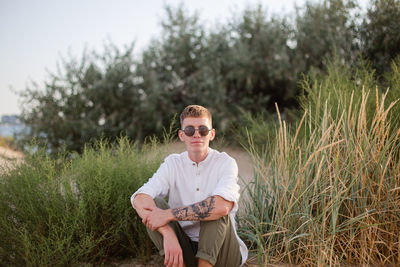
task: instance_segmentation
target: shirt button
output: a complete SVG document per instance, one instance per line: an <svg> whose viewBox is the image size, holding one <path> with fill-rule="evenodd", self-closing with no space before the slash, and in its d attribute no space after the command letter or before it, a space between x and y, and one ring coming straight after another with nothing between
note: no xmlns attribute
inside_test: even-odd
<svg viewBox="0 0 400 267"><path fill-rule="evenodd" d="M196 191L199 191L199 188L196 188Z"/></svg>
<svg viewBox="0 0 400 267"><path fill-rule="evenodd" d="M193 166L195 166L195 163L192 163Z"/></svg>

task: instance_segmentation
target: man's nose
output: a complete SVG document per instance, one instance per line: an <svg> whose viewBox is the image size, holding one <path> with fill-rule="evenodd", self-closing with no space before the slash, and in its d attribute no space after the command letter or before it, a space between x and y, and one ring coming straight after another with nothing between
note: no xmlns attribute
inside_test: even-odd
<svg viewBox="0 0 400 267"><path fill-rule="evenodd" d="M199 134L199 129L195 129L195 133L194 133L193 137L201 137L200 132Z"/></svg>

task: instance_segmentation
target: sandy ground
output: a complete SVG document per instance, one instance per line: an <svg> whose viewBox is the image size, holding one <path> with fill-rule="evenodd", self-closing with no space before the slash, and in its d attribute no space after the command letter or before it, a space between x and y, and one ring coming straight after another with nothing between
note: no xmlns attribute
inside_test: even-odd
<svg viewBox="0 0 400 267"><path fill-rule="evenodd" d="M16 151L6 147L0 147L0 171L3 170L5 170L13 166L14 165L19 163L22 162L22 161L24 157L23 153Z"/></svg>

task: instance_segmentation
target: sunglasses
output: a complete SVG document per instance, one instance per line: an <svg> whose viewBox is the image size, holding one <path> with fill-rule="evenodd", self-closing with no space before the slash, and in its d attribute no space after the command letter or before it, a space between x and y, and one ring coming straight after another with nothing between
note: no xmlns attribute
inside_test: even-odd
<svg viewBox="0 0 400 267"><path fill-rule="evenodd" d="M199 134L202 136L207 136L212 129L210 129L206 126L202 125L201 127L200 125L198 129L193 128L195 127L193 126L188 126L181 130L185 133L186 136L190 136L189 137L194 135L196 130L198 130Z"/></svg>

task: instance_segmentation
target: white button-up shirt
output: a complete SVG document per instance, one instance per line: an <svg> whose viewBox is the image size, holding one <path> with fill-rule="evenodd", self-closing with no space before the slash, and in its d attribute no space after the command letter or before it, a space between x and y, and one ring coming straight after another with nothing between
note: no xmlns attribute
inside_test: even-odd
<svg viewBox="0 0 400 267"><path fill-rule="evenodd" d="M238 208L238 203L240 195L238 181L238 168L235 160L224 152L219 152L209 148L209 152L205 160L197 164L190 159L187 151L180 154L171 154L166 158L152 178L134 193L131 197L132 204L135 196L140 193L149 195L153 198L159 197L163 198L169 195L168 202L171 209L189 205L202 201L211 196L216 195L220 196L226 200L234 202L234 206L229 214L239 243L242 259L242 264L246 261L248 253L247 248L242 240L238 236L236 232L235 214ZM179 223L187 235L194 241L198 242L200 229L200 221L179 221Z"/></svg>

